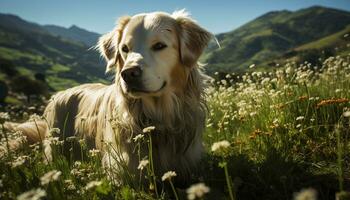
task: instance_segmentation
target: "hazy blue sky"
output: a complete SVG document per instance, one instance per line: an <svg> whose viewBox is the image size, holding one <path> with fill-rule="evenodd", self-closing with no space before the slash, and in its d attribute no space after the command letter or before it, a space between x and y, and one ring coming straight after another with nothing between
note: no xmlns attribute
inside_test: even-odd
<svg viewBox="0 0 350 200"><path fill-rule="evenodd" d="M171 12L177 9L186 8L199 23L213 33L219 33L231 30L269 11L286 9L291 10L295 10L315 5L321 5L346 10L350 10L350 0L254 0L245 0L241 1L231 0L213 0L209 1L203 0L180 0L178 1L172 0L97 0L0 0L0 13L10 13L18 15L24 19L42 24L53 24L68 27L74 24L86 29L97 32L102 33L106 32L112 29L115 21L120 15L131 15L142 12L159 11Z"/></svg>

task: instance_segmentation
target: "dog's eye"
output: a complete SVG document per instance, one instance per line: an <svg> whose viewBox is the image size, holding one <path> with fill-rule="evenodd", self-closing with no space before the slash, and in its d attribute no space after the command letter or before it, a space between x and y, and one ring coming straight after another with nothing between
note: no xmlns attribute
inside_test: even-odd
<svg viewBox="0 0 350 200"><path fill-rule="evenodd" d="M163 43L159 42L158 42L152 46L152 50L157 51L159 51L167 47L168 46Z"/></svg>
<svg viewBox="0 0 350 200"><path fill-rule="evenodd" d="M130 52L129 51L129 48L125 45L122 46L122 51L126 53Z"/></svg>

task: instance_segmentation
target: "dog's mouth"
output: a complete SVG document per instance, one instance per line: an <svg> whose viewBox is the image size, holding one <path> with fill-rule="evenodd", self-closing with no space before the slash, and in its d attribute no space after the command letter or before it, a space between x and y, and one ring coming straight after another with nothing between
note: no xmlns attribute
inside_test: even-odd
<svg viewBox="0 0 350 200"><path fill-rule="evenodd" d="M167 83L165 80L162 85L159 89L152 91L146 90L142 88L133 87L129 87L127 88L127 92L134 93L142 93L149 94L154 93L152 94L157 93L159 92L166 87Z"/></svg>

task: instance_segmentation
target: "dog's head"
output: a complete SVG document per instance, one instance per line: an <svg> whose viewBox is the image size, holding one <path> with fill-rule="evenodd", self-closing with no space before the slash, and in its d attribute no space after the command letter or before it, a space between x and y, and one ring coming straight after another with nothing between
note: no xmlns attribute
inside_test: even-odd
<svg viewBox="0 0 350 200"><path fill-rule="evenodd" d="M189 73L197 64L197 60L207 45L212 35L207 31L201 27L182 10L171 14L156 12L136 15L132 17L123 17L118 20L116 28L112 31L104 35L99 39L98 48L107 61L107 71L116 70L116 80L124 93L133 98L139 98L145 96L160 96L165 92L171 90L179 90L184 89L186 84Z"/></svg>

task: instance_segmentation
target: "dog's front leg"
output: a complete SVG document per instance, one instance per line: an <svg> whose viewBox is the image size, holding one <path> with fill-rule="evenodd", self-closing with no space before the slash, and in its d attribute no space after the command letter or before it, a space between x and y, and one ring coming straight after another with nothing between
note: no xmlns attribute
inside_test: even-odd
<svg viewBox="0 0 350 200"><path fill-rule="evenodd" d="M123 151L119 148L111 144L108 144L102 159L102 164L111 181L117 184L121 184L126 182L126 181L130 180L131 176L129 172L129 156L127 152Z"/></svg>

